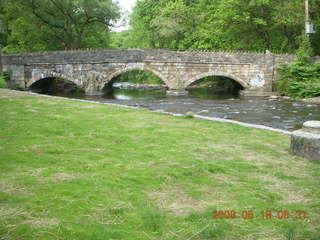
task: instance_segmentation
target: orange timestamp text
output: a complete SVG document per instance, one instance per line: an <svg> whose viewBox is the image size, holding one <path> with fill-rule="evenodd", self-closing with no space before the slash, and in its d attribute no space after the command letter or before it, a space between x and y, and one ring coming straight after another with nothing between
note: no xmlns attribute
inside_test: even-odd
<svg viewBox="0 0 320 240"><path fill-rule="evenodd" d="M306 211L300 210L288 211L290 210L280 210L276 211L268 210L263 210L259 212L252 210L244 210L240 211L230 210L213 210L211 219L215 220L222 219L239 219L250 220L258 218L267 220L276 219L283 220L290 219L294 219L301 220L308 219L308 215Z"/></svg>

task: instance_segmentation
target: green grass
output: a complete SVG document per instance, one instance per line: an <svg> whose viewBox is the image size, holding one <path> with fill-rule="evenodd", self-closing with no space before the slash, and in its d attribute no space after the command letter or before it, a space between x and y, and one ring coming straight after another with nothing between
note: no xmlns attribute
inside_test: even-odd
<svg viewBox="0 0 320 240"><path fill-rule="evenodd" d="M167 239L202 239L320 239L320 187L320 164L288 154L291 137L268 131L248 128L235 125L169 116L148 112L74 101L34 97L5 90L0 91L0 239L44 239L129 239ZM236 219L212 220L213 210L235 210L239 216L243 210L252 210L256 217L250 220ZM288 210L292 215L290 219L278 220L275 213L281 210ZM308 219L295 219L295 210L307 211ZM261 219L262 210L272 210L273 219Z"/></svg>

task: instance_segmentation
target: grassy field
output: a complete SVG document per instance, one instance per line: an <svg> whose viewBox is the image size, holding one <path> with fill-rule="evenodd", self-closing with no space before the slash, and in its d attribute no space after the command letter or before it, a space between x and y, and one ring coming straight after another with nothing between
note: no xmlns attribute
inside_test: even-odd
<svg viewBox="0 0 320 240"><path fill-rule="evenodd" d="M231 124L219 123L164 115L148 112L68 100L29 96L27 94L0 90L0 239L13 239L17 240L32 239L48 240L53 239L86 239L166 240L177 239L185 240L208 239L280 239L320 239L320 164L289 154L290 137L269 131L247 128ZM234 211L239 218L227 219L213 219L214 211ZM271 211L271 218L263 217L262 211ZM286 213L290 213L289 218L283 219Z"/></svg>

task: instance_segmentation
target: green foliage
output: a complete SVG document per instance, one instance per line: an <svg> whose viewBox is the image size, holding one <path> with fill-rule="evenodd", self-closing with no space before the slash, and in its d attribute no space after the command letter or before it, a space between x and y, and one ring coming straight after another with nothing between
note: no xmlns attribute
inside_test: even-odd
<svg viewBox="0 0 320 240"><path fill-rule="evenodd" d="M0 76L0 88L7 88L7 86L4 76Z"/></svg>
<svg viewBox="0 0 320 240"><path fill-rule="evenodd" d="M183 116L183 118L188 119L194 119L194 116L191 114L187 114Z"/></svg>
<svg viewBox="0 0 320 240"><path fill-rule="evenodd" d="M11 72L7 71L4 71L2 77L0 74L0 88L7 88L8 86L8 84L7 84L10 79L11 75Z"/></svg>
<svg viewBox="0 0 320 240"><path fill-rule="evenodd" d="M123 73L114 79L114 81L121 82L129 82L139 84L157 84L161 85L165 83L159 78L159 77L154 74L153 73L139 70L134 70L130 71Z"/></svg>
<svg viewBox="0 0 320 240"><path fill-rule="evenodd" d="M303 1L299 0L286 1L270 0L257 0L253 1L241 0L217 0L213 1L203 0L178 0L174 1L168 0L139 0L131 16L131 24L132 28L130 31L131 46L145 48L198 49L235 50L260 51L269 50L273 52L286 53L294 53L299 46L299 37L304 28L304 8ZM312 17L316 27L320 25L319 11L312 11ZM312 42L315 47L316 53L320 51L319 36L312 36ZM318 4L315 0L311 5L312 9L317 9Z"/></svg>
<svg viewBox="0 0 320 240"><path fill-rule="evenodd" d="M110 33L110 27L120 16L118 6L109 0L3 0L0 3L0 17L3 22L3 30L0 34L0 44L4 49L4 53L87 48L149 48L190 49L238 50L253 51L263 51L268 50L278 53L295 53L299 46L299 37L304 28L304 10L303 1L299 0L286 1L270 0L217 0L213 1L203 0L138 0L130 19L131 29L121 33ZM320 2L316 0L310 0L311 17L316 29L320 28ZM312 34L310 41L316 54L320 54L320 34Z"/></svg>
<svg viewBox="0 0 320 240"><path fill-rule="evenodd" d="M111 32L110 37L111 40L110 47L113 48L119 49L124 48L126 49L132 46L133 47L132 43L131 38L132 35L130 30L124 30L126 31L116 32Z"/></svg>
<svg viewBox="0 0 320 240"><path fill-rule="evenodd" d="M5 3L0 2L0 17L3 21L3 32L0 36L0 44L4 47L3 51L8 53L53 50L89 48L102 48L108 47L110 40L109 35L111 23L119 18L119 8L110 0L71 0L67 1L61 0L6 0Z"/></svg>
<svg viewBox="0 0 320 240"><path fill-rule="evenodd" d="M311 59L313 55L313 50L310 41L307 37L303 36L300 41L299 47L296 54L297 54L298 60L299 62L304 63L306 64L311 63L312 59Z"/></svg>
<svg viewBox="0 0 320 240"><path fill-rule="evenodd" d="M290 64L282 65L279 69L281 76L280 80L276 84L276 89L280 94L289 96L295 98L300 98L315 97L320 96L320 63L313 63L307 64L299 62L294 62L296 63Z"/></svg>
<svg viewBox="0 0 320 240"><path fill-rule="evenodd" d="M187 48L185 39L187 36L186 34L194 29L194 17L188 6L185 4L183 0L178 0L176 1L169 1L164 7L159 9L159 13L157 15L150 23L155 30L156 36L159 40L159 47L165 47L175 49L183 49Z"/></svg>

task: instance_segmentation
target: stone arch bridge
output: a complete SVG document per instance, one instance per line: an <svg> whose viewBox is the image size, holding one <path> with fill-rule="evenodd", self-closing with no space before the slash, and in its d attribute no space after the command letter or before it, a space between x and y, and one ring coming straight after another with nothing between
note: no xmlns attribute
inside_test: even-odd
<svg viewBox="0 0 320 240"><path fill-rule="evenodd" d="M151 72L158 76L167 86L169 91L179 94L185 90L192 83L204 77L211 76L224 76L232 79L240 84L244 89L243 94L251 96L266 95L272 91L272 87L277 78L276 68L279 63L286 62L290 62L295 59L295 55L281 55L269 53L243 53L196 51L141 50L110 50L86 50L17 54L3 54L1 57L1 66L3 71L9 71L12 73L10 82L11 86L18 86L23 88L27 88L37 81L41 79L52 77L61 77L74 83L85 90L86 94L91 95L100 95L103 87L115 77L127 71L134 70L142 70Z"/></svg>

